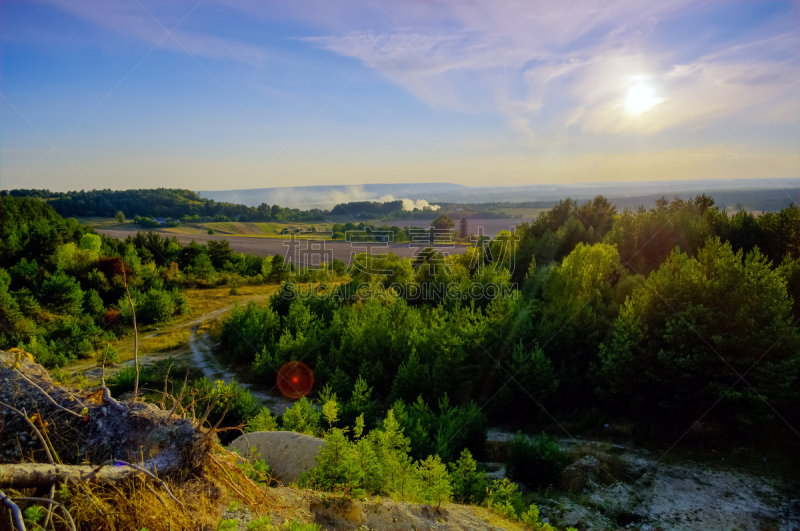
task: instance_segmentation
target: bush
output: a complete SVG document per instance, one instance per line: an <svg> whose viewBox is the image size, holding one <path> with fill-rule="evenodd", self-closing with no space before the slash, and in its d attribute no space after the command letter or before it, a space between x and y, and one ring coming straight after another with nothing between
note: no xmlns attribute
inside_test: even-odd
<svg viewBox="0 0 800 531"><path fill-rule="evenodd" d="M175 312L175 306L173 296L168 292L153 288L138 297L135 302L137 320L144 324L151 324L160 322L171 318Z"/></svg>
<svg viewBox="0 0 800 531"><path fill-rule="evenodd" d="M272 415L267 407L262 407L258 414L247 422L244 432L247 433L265 431L276 431L278 428L277 419Z"/></svg>
<svg viewBox="0 0 800 531"><path fill-rule="evenodd" d="M506 472L509 478L533 488L545 487L555 483L560 473L566 466L568 462L568 454L559 447L557 443L544 433L535 438L531 439L518 432L510 444L506 461Z"/></svg>
<svg viewBox="0 0 800 531"><path fill-rule="evenodd" d="M283 414L283 429L287 431L293 431L304 434L314 436L318 435L320 428L320 421L321 413L304 396Z"/></svg>
<svg viewBox="0 0 800 531"><path fill-rule="evenodd" d="M446 394L439 402L439 412L434 412L420 396L415 403L408 406L400 400L396 401L393 406L398 422L411 441L411 455L418 460L428 455L437 454L446 462L454 462L464 448L468 448L471 455L484 456L488 427L487 418L473 402L467 407L450 406L448 398Z"/></svg>
<svg viewBox="0 0 800 531"><path fill-rule="evenodd" d="M257 416L262 409L258 402L247 389L241 387L239 383L234 380L227 384L220 380L212 382L204 377L192 383L190 395L184 397L187 406L191 400L195 400L195 412L198 417L204 415L206 410L211 406L206 422L212 426L218 423L220 428L237 426Z"/></svg>
<svg viewBox="0 0 800 531"><path fill-rule="evenodd" d="M235 363L255 361L257 352L253 346L261 348L269 344L268 351L273 348L280 334L280 318L270 305L262 306L252 301L244 308L236 306L232 309L229 316L222 322L221 341L231 359Z"/></svg>
<svg viewBox="0 0 800 531"><path fill-rule="evenodd" d="M77 281L73 278L68 276L63 270L59 269L52 275L44 280L42 286L40 294L40 300L44 301L46 305L55 310L71 315L76 315L80 313L83 300L83 293Z"/></svg>
<svg viewBox="0 0 800 531"><path fill-rule="evenodd" d="M187 368L173 358L169 357L155 362L148 366L140 367L140 376L139 385L140 389L156 392L163 390L164 382L169 373L169 379L182 380ZM133 391L135 378L135 366L125 366L107 380L107 385L114 395ZM190 381L200 373L200 369L190 369L189 377ZM109 360L111 360L113 346L109 351ZM98 359L102 363L102 353Z"/></svg>
<svg viewBox="0 0 800 531"><path fill-rule="evenodd" d="M90 316L95 317L101 315L104 310L104 305L103 301L95 289L88 289L84 294L83 308L85 313Z"/></svg>

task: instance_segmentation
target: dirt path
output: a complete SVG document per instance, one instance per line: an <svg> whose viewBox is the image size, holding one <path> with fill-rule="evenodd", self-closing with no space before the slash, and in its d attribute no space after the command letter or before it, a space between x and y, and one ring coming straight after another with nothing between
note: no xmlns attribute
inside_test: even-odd
<svg viewBox="0 0 800 531"><path fill-rule="evenodd" d="M192 329L189 341L190 352L183 356L189 356L191 366L202 370L208 379L213 381L222 380L228 383L236 378L236 374L229 368L223 365L213 354L213 349L219 345L212 345L210 338L206 335L198 336L197 331L200 324L196 324ZM254 388L252 384L240 382L240 386L248 390L252 396L268 407L272 415L281 415L295 402L282 396L274 388L269 392Z"/></svg>
<svg viewBox="0 0 800 531"><path fill-rule="evenodd" d="M175 325L143 337L147 338L183 328L191 327L188 346L172 350L153 353L139 354L140 366L147 366L156 361L172 357L202 371L205 377L211 381L222 380L229 384L233 379L239 380L234 372L218 360L212 351L219 345L214 345L206 334L198 334L199 326L206 321L216 319L232 309L234 304L207 313L191 321ZM274 389L269 392L255 388L253 384L238 382L264 405L268 407L273 415L281 415L295 402L282 396ZM73 374L81 373L92 381L99 380L102 372L96 361L92 360L70 366L68 371ZM124 367L134 365L132 359L118 364L112 368L106 368L105 374L107 378ZM272 295L264 295L249 300L264 300Z"/></svg>

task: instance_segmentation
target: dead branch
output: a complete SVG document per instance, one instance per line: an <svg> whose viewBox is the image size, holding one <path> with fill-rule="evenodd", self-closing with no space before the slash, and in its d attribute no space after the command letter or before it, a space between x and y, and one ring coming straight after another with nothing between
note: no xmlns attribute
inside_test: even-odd
<svg viewBox="0 0 800 531"><path fill-rule="evenodd" d="M115 399L111 396L110 391L107 387L103 386L101 388L103 391L104 401L108 403L113 409L119 412L123 412L127 411L127 408L121 404Z"/></svg>
<svg viewBox="0 0 800 531"><path fill-rule="evenodd" d="M169 415L167 419L167 423L169 423L171 419L173 414L181 402L188 379L189 369L187 369L185 377L181 391L177 401L174 403Z"/></svg>
<svg viewBox="0 0 800 531"><path fill-rule="evenodd" d="M123 277L127 298L131 309L134 337L134 352L135 374L135 379L133 395L131 401L135 403L138 393L139 375L138 348L138 335L135 311L133 302L130 294L125 271L125 267L123 264Z"/></svg>
<svg viewBox="0 0 800 531"><path fill-rule="evenodd" d="M84 482L93 481L102 484L113 484L122 482L138 474L143 473L155 479L173 497L164 483L152 474L147 468L154 466L152 461L145 462L145 466L141 467L118 461L110 461L101 465L67 465L40 463L14 463L4 464L0 469L0 486L11 488L32 488L70 481ZM175 472L175 466L166 468L162 465L161 472Z"/></svg>
<svg viewBox="0 0 800 531"><path fill-rule="evenodd" d="M107 359L108 348L110 344L108 343L107 343L101 367L101 387L106 387L105 378L105 363Z"/></svg>
<svg viewBox="0 0 800 531"><path fill-rule="evenodd" d="M168 382L169 374L173 365L174 364L170 364L166 376L165 376L163 393L161 402L160 403L160 407L162 410L165 409L165 402L167 395Z"/></svg>
<svg viewBox="0 0 800 531"><path fill-rule="evenodd" d="M8 508L11 513L13 522L19 531L26 531L22 514L19 508L16 504L12 499L8 497L0 490L0 501Z"/></svg>
<svg viewBox="0 0 800 531"><path fill-rule="evenodd" d="M53 500L45 498L29 497L14 497L13 500L30 501L34 501L46 503L60 507L64 513L65 519L68 523L70 527L73 531L76 531L76 527L74 521L65 506L62 504Z"/></svg>
<svg viewBox="0 0 800 531"><path fill-rule="evenodd" d="M44 448L48 461L52 464L54 464L54 460L49 448L45 439L33 422L28 418L27 414L24 410L20 411L13 407L3 402L0 402L0 405L16 413L24 419L27 424L31 427Z"/></svg>
<svg viewBox="0 0 800 531"><path fill-rule="evenodd" d="M46 392L38 385L26 376L18 369L14 369L15 372L31 385L37 389L54 405L61 410L66 412L74 416L79 417L83 416L80 414L65 408L59 404ZM73 395L69 393L72 398L82 407L85 407L85 405ZM62 388L64 391L69 392L65 390L67 389Z"/></svg>

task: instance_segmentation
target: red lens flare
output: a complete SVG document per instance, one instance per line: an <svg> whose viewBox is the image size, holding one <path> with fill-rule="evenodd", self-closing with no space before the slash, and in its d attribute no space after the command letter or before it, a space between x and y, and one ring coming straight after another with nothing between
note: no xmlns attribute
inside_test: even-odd
<svg viewBox="0 0 800 531"><path fill-rule="evenodd" d="M277 382L278 387L284 396L293 399L298 399L309 394L313 387L313 372L308 366L301 362L288 362L282 366L278 373Z"/></svg>

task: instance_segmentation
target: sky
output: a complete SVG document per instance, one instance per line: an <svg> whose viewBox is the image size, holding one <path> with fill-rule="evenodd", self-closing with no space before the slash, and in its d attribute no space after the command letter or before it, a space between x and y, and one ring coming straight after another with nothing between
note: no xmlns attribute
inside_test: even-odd
<svg viewBox="0 0 800 531"><path fill-rule="evenodd" d="M168 187L208 190L344 184L446 182L476 187L531 184L752 178L773 179L800 176L800 57L800 7L799 2L646 0L495 1L415 0L260 1L254 0L4 0L0 5L0 189L47 188L55 191Z"/></svg>

